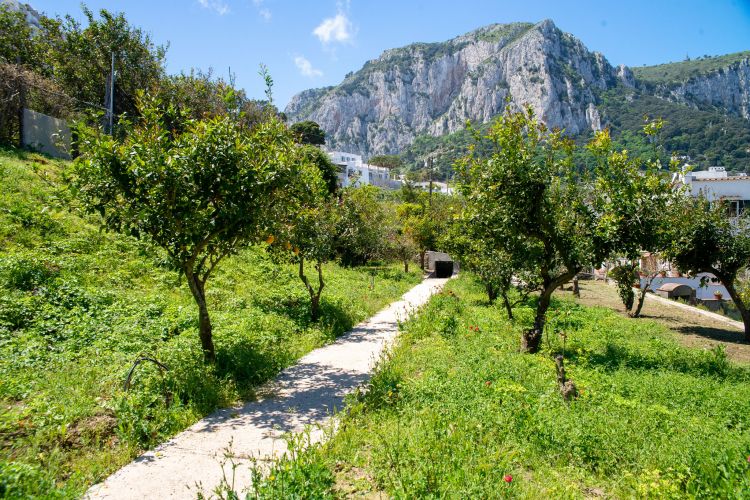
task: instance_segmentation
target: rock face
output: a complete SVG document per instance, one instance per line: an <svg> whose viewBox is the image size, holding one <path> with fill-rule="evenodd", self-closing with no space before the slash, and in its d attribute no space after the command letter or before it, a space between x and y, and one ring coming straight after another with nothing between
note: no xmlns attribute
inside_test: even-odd
<svg viewBox="0 0 750 500"><path fill-rule="evenodd" d="M365 155L398 153L419 134L443 135L463 128L467 120L484 123L503 111L508 97L515 108L528 103L548 126L563 128L573 135L602 127L597 104L597 93L620 85L632 87L635 81L628 67L613 68L601 54L590 51L576 38L559 30L549 19L536 24L522 23L490 25L443 43L420 43L386 51L377 59L367 62L361 70L349 75L339 86L305 91L293 97L285 111L291 122L314 119L326 131L328 146Z"/></svg>
<svg viewBox="0 0 750 500"><path fill-rule="evenodd" d="M0 8L6 8L13 12L20 12L24 14L26 18L26 22L33 28L40 29L40 21L41 17L39 13L28 4L19 2L18 0L0 0Z"/></svg>
<svg viewBox="0 0 750 500"><path fill-rule="evenodd" d="M720 68L703 76L694 77L683 83L669 87L662 87L657 90L657 95L662 95L670 100L691 105L717 107L730 114L750 120L750 56L745 58L724 68Z"/></svg>

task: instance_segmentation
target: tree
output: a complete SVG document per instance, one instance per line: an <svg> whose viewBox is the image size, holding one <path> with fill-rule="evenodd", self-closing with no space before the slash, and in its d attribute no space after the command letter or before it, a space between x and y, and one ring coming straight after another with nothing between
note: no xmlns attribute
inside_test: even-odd
<svg viewBox="0 0 750 500"><path fill-rule="evenodd" d="M479 235L471 233L476 227L462 218L468 213L464 210L445 233L442 239L442 245L452 256L460 261L463 268L475 274L487 293L488 302L493 305L499 296L503 302L508 319L513 319L513 307L526 301L530 293L538 290L538 285L534 280L534 276L524 272L524 266L514 262L514 256L508 253L506 245L493 239L483 238ZM510 292L514 288L519 292L513 301Z"/></svg>
<svg viewBox="0 0 750 500"><path fill-rule="evenodd" d="M302 151L306 161L316 166L325 184L328 193L332 195L338 193L339 185L338 168L331 160L329 156L322 150L313 146L307 145L302 147Z"/></svg>
<svg viewBox="0 0 750 500"><path fill-rule="evenodd" d="M34 36L34 28L28 24L24 13L19 10L12 10L10 5L2 3L0 7L0 61L9 64L19 64L43 73L44 67L44 52L42 40Z"/></svg>
<svg viewBox="0 0 750 500"><path fill-rule="evenodd" d="M747 215L736 218L729 218L727 208L723 202L709 203L704 197L692 198L686 195L679 202L673 205L671 212L670 243L665 255L681 269L691 275L702 273L711 273L718 278L727 290L742 318L746 340L750 341L750 313L737 286L738 273L750 265L750 220Z"/></svg>
<svg viewBox="0 0 750 500"><path fill-rule="evenodd" d="M154 90L164 75L165 47L154 45L149 35L140 29L131 26L122 13L114 14L104 9L99 10L99 20L92 11L84 6L83 13L88 23L85 28L70 15L50 25L48 59L55 81L60 84L67 94L82 102L104 106L106 82L111 69L111 57L114 52L116 69L114 112L120 114L134 115L138 112L137 96L140 91Z"/></svg>
<svg viewBox="0 0 750 500"><path fill-rule="evenodd" d="M288 207L286 189L295 181L300 161L298 151L285 125L273 115L250 131L244 131L227 116L194 121L174 106L145 98L137 107L141 118L123 125L127 132L122 139L103 134L101 130L82 127L79 131L81 157L75 162L76 184L80 199L89 210L100 213L105 227L139 237L145 237L164 249L174 267L184 275L198 307L200 339L206 362L215 361L215 350L205 291L206 282L221 261L249 243L260 241L273 233L278 220L286 220Z"/></svg>
<svg viewBox="0 0 750 500"><path fill-rule="evenodd" d="M541 285L533 326L523 332L521 342L523 351L535 353L539 350L552 294L559 287L570 280L585 267L601 262L609 251L608 242L596 237L597 225L602 214L598 214L587 202L590 194L571 158L574 145L558 131L550 132L535 119L532 109L528 106L524 111L513 112L509 109L494 122L484 139L490 143L489 156L477 154L474 147L458 164L460 187L466 198L463 219L475 236L490 241L493 248L502 248Z"/></svg>
<svg viewBox="0 0 750 500"><path fill-rule="evenodd" d="M298 266L298 275L310 296L310 316L313 323L320 318L320 300L325 285L323 273L323 265L335 256L336 227L339 215L335 199L328 190L326 185L316 164L307 161L307 156L302 152L301 157L304 162L300 166L299 174L294 185L289 187L287 195L292 207L289 220L280 230L270 247L275 258L289 259ZM305 267L305 263L312 263L317 275L317 286L311 283Z"/></svg>
<svg viewBox="0 0 750 500"><path fill-rule="evenodd" d="M384 242L386 214L382 205L378 200L379 189L373 186L367 185L359 187L348 187L342 190L340 209L341 216L338 222L336 242L336 249L343 266L353 266L366 264L370 260L382 256L385 248Z"/></svg>
<svg viewBox="0 0 750 500"><path fill-rule="evenodd" d="M409 273L409 263L417 253L418 249L410 230L409 222L414 212L421 208L417 205L405 203L389 207L387 229L387 234L388 254L404 264L404 273Z"/></svg>
<svg viewBox="0 0 750 500"><path fill-rule="evenodd" d="M403 167L404 165L403 161L399 155L377 155L370 158L367 163L373 165L397 170Z"/></svg>
<svg viewBox="0 0 750 500"><path fill-rule="evenodd" d="M297 140L300 144L317 145L321 145L325 144L325 132L320 128L319 124L313 121L308 120L306 121L298 122L291 126L291 130L297 138Z"/></svg>
<svg viewBox="0 0 750 500"><path fill-rule="evenodd" d="M645 137L652 143L652 157L645 160L637 156L631 157L626 150L615 151L608 130L598 131L587 148L595 157L594 205L598 213L607 215L599 219L597 238L608 243L614 253L625 258L626 262L614 268L609 274L617 283L620 296L626 309L631 316L639 317L653 274L639 291L637 304L634 311L635 297L632 286L638 279L638 260L644 252L657 253L663 251L668 243L667 235L670 223L667 216L678 195L668 174L662 167L660 159L662 151L657 142L657 137L663 126L663 120L647 121L644 128ZM676 162L672 162L672 167L676 168Z"/></svg>

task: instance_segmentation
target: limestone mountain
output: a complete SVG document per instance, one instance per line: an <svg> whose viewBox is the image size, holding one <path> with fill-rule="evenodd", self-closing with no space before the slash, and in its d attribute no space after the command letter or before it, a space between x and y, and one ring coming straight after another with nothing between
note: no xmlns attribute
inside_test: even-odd
<svg viewBox="0 0 750 500"><path fill-rule="evenodd" d="M675 151L693 154L708 147L715 150L705 161L722 161L726 147L733 148L727 158L741 169L750 169L750 160L742 146L750 117L750 52L642 68L613 67L601 53L589 51L577 38L558 29L550 19L537 23L493 24L442 43L417 43L384 52L379 58L367 62L359 71L351 73L337 86L307 90L293 97L285 111L291 122L310 120L317 121L326 132L328 146L366 155L402 153L412 147L416 138L445 136L464 129L466 120L484 124L503 111L507 97L513 106L529 104L548 126L564 128L570 135L587 136L594 130L608 125L621 132L625 124L634 134L642 123L643 111L655 115L646 107L656 103L665 114L692 123L692 131L674 130L684 140L688 133L690 146L675 144ZM707 139L703 137L706 124L723 129L724 139ZM732 129L731 140L726 139L726 129Z"/></svg>
<svg viewBox="0 0 750 500"><path fill-rule="evenodd" d="M613 68L601 54L589 51L578 39L559 30L550 19L536 24L526 23L497 24L484 27L443 43L418 43L384 52L378 59L367 62L361 70L351 74L338 86L305 91L293 97L285 111L291 121L314 120L325 130L330 146L364 154L398 153L421 134L442 135L464 128L466 120L485 122L503 111L508 95L516 105L529 104L548 125L563 128L573 134L599 129L602 122L597 106L597 93L617 86L634 86L634 78L626 67Z"/></svg>

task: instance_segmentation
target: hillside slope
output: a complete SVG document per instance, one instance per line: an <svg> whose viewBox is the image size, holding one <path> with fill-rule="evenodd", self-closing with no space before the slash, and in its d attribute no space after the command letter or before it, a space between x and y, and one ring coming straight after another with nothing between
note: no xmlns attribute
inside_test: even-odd
<svg viewBox="0 0 750 500"><path fill-rule="evenodd" d="M325 266L326 282L320 324L309 322L309 299L292 266L273 264L262 249L251 248L225 261L206 287L217 349L217 367L203 365L197 333L197 310L185 283L170 267L162 251L129 237L100 231L97 218L82 215L67 185L67 163L51 161L41 156L0 151L0 300L0 498L38 498L80 497L86 488L137 456L140 451L167 438L217 407L253 397L253 388L315 347L326 342L383 307L417 283L421 277L396 270L343 269L333 264ZM163 374L148 362L137 367L130 391L123 392L123 382L134 361L143 355L158 359L170 369ZM377 274L375 290L368 289L373 271Z"/></svg>

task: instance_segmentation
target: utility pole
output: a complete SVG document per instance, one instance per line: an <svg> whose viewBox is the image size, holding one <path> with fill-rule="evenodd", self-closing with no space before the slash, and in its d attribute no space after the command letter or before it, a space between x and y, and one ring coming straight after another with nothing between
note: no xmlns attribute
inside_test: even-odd
<svg viewBox="0 0 750 500"><path fill-rule="evenodd" d="M114 50L111 55L111 70L110 81L109 104L109 121L108 126L110 135L114 134L113 133L114 103L115 72L115 55Z"/></svg>
<svg viewBox="0 0 750 500"><path fill-rule="evenodd" d="M16 59L16 82L18 86L19 103L18 110L18 126L19 132L18 145L21 149L25 146L24 141L24 110L26 105L25 84L25 80L22 73L20 54Z"/></svg>
<svg viewBox="0 0 750 500"><path fill-rule="evenodd" d="M429 160L429 206L431 207L432 203L433 183L433 158L429 156L428 162Z"/></svg>

